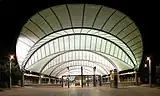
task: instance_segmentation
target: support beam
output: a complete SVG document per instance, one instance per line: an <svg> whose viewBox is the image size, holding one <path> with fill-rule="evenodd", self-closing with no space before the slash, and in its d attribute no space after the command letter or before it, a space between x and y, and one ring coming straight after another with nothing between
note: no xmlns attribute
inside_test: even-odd
<svg viewBox="0 0 160 96"><path fill-rule="evenodd" d="M83 67L81 65L81 87L83 87Z"/></svg>
<svg viewBox="0 0 160 96"><path fill-rule="evenodd" d="M135 82L138 87L138 80L137 71L135 71Z"/></svg>
<svg viewBox="0 0 160 96"><path fill-rule="evenodd" d="M89 86L89 76L87 74L87 86Z"/></svg>
<svg viewBox="0 0 160 96"><path fill-rule="evenodd" d="M96 87L96 74L95 76L96 67L94 67L93 70L94 73L93 78L93 87Z"/></svg>
<svg viewBox="0 0 160 96"><path fill-rule="evenodd" d="M62 77L62 88L63 86L63 75Z"/></svg>
<svg viewBox="0 0 160 96"><path fill-rule="evenodd" d="M48 80L48 84L51 84L51 78L49 76Z"/></svg>
<svg viewBox="0 0 160 96"><path fill-rule="evenodd" d="M22 70L21 75L21 87L24 87L24 72Z"/></svg>
<svg viewBox="0 0 160 96"><path fill-rule="evenodd" d="M40 75L38 84L41 84L41 77Z"/></svg>
<svg viewBox="0 0 160 96"><path fill-rule="evenodd" d="M99 76L99 85L102 86L102 76Z"/></svg>

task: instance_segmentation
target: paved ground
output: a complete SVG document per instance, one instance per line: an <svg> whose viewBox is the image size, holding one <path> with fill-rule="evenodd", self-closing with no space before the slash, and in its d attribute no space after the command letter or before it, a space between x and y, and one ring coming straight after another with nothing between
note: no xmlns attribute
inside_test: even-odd
<svg viewBox="0 0 160 96"><path fill-rule="evenodd" d="M155 88L139 87L132 86L122 87L116 89L107 87L92 87L76 88L63 88L59 86L60 87L53 86L55 87L51 86L35 87L27 86L23 88L13 88L12 90L8 90L1 92L0 91L0 96L159 96L160 92L160 89Z"/></svg>

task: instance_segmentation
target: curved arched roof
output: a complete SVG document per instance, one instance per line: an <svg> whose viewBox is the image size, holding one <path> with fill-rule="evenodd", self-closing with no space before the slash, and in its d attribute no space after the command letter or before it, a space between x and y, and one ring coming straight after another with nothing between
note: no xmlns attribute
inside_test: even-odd
<svg viewBox="0 0 160 96"><path fill-rule="evenodd" d="M121 12L117 10L103 6L99 5L87 4L65 4L63 5L59 5L48 8L41 11L32 16L23 27L19 36L16 47L17 58L20 66L25 68L25 69L49 75L60 76L66 73L61 71L68 67L72 67L74 72L79 72L80 65L86 68L86 72L95 66L97 67L97 74L103 75L108 74L109 70L115 69L122 70L131 69L139 66L141 62L142 57L143 47L141 36L139 31L134 22L127 16Z"/></svg>

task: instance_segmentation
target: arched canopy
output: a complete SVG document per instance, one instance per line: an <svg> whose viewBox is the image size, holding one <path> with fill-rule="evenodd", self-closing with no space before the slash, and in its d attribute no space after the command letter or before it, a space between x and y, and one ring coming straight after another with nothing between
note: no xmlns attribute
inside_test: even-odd
<svg viewBox="0 0 160 96"><path fill-rule="evenodd" d="M134 22L128 17L124 14L114 9L99 5L87 4L65 4L63 5L59 5L48 8L41 11L32 16L23 27L19 36L17 40L16 52L19 65L27 70L29 70L49 75L57 76L61 76L67 74L66 72L62 72L68 67L71 67L73 72L79 72L81 65L87 70L83 74L89 74L93 72L86 73L95 67L96 65L98 74L104 75L108 74L109 70L115 69L115 67L119 71L139 67L142 58L143 46L141 36L139 31Z"/></svg>

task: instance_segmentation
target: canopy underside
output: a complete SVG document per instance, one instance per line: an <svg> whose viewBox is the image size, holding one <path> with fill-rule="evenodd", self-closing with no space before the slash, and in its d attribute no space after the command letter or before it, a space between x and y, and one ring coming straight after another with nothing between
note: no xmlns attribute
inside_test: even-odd
<svg viewBox="0 0 160 96"><path fill-rule="evenodd" d="M81 65L84 69L84 75L93 74L93 67L97 66L96 67L96 74L103 75L109 74L109 70L118 69L118 71L130 69L139 67L142 58L143 46L141 36L139 31L134 22L128 17L124 14L114 9L99 5L87 4L65 4L51 7L43 10L37 13L29 19L22 29L18 39L17 40L16 53L17 51L17 57L20 67L25 69L43 74L51 75L57 77L68 74L67 67L70 67L69 74L81 74Z"/></svg>

